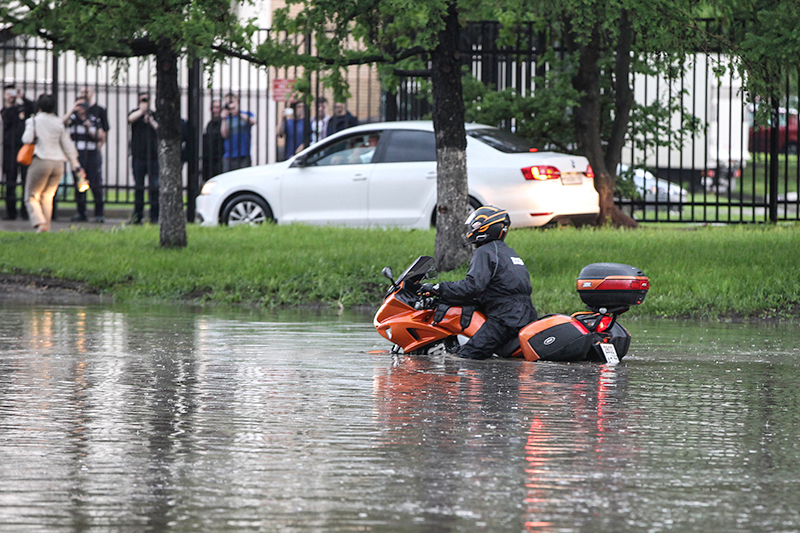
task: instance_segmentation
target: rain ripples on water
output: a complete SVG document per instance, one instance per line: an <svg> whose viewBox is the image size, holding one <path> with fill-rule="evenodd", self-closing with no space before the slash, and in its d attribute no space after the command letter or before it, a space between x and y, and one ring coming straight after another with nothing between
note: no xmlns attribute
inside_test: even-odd
<svg viewBox="0 0 800 533"><path fill-rule="evenodd" d="M633 320L624 323L634 336L630 355L619 366L461 360L448 356L407 356L391 354L366 315L287 312L277 314L190 310L166 307L55 306L0 305L0 515L3 531L482 531L788 531L800 529L800 500L795 489L800 480L798 356L793 325L745 325Z"/></svg>

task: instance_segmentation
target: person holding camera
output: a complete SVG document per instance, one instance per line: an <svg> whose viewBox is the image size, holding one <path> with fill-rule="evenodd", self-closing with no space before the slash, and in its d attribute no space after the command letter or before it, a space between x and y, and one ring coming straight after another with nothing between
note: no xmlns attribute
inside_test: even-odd
<svg viewBox="0 0 800 533"><path fill-rule="evenodd" d="M94 198L94 211L95 221L100 223L104 222L104 206L102 186L102 159L100 148L105 141L108 127L102 116L91 108L86 86L73 107L63 118L64 123L70 132L73 141L78 151L80 164L85 171L90 189ZM88 220L87 213L87 199L86 190L82 191L76 180L75 184L76 192L77 213L71 220L77 222L84 222Z"/></svg>
<svg viewBox="0 0 800 533"><path fill-rule="evenodd" d="M285 109L285 116L277 134L280 137L285 137L284 160L287 160L300 151L305 148L304 140L305 110L305 106L303 102L293 102L290 106Z"/></svg>
<svg viewBox="0 0 800 533"><path fill-rule="evenodd" d="M223 159L223 172L251 166L252 162L250 153L251 145L251 129L256 123L255 115L248 111L242 111L239 107L239 97L230 92L225 98L225 104L221 113L221 134L224 140L225 149Z"/></svg>
<svg viewBox="0 0 800 533"><path fill-rule="evenodd" d="M5 178L5 184L6 220L14 220L18 217L16 188L19 176L24 190L26 181L27 167L17 163L16 156L22 145L22 138L27 118L33 115L34 109L33 103L25 98L23 92L13 84L9 84L4 87L3 98L3 106L1 115L3 126L2 132L3 142L2 172ZM27 210L23 200L19 212L23 220L28 218Z"/></svg>
<svg viewBox="0 0 800 533"><path fill-rule="evenodd" d="M148 188L150 204L150 222L154 224L158 223L159 213L159 187L158 140L157 136L158 124L156 113L151 109L149 93L143 92L138 95L138 107L130 112L128 116L128 121L131 127L130 143L132 159L132 168L135 182L134 211L130 221L131 224L141 224L144 217L144 203L145 177L149 178Z"/></svg>

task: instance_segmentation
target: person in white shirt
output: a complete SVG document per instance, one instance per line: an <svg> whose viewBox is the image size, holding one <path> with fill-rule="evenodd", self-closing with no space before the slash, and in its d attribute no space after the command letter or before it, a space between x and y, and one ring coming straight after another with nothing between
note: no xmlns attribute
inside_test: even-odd
<svg viewBox="0 0 800 533"><path fill-rule="evenodd" d="M55 114L56 104L55 98L50 94L43 94L37 101L38 113L27 120L22 138L23 143L35 143L34 156L28 172L25 188L25 201L31 223L38 233L49 231L52 218L53 200L64 172L64 163L68 161L72 165L73 173L77 174L81 180L85 180L86 176L79 163L77 150L61 119Z"/></svg>
<svg viewBox="0 0 800 533"><path fill-rule="evenodd" d="M331 118L331 116L327 114L327 99L323 96L316 98L316 115L311 122L311 144L314 144L326 137L328 124Z"/></svg>

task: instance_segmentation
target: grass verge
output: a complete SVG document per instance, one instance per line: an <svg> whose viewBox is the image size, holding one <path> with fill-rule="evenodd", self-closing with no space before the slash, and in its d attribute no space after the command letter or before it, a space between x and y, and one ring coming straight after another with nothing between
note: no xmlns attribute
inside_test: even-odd
<svg viewBox="0 0 800 533"><path fill-rule="evenodd" d="M187 249L161 249L156 226L120 227L109 230L77 230L38 235L31 233L0 233L0 273L51 277L82 282L95 291L113 295L115 301L187 301L274 306L320 304L345 307L378 306L387 284L379 270L389 264L398 275L417 255L433 255L435 232L421 231L268 225L260 227L212 228L189 226ZM652 287L644 303L629 313L645 316L712 318L721 317L800 317L800 225L708 227L645 226L637 230L559 228L550 230L512 229L507 241L526 262L531 273L534 303L541 314L579 311L582 307L574 283L582 267L593 262L621 262L639 267L651 278ZM440 281L463 278L467 267L439 276Z"/></svg>

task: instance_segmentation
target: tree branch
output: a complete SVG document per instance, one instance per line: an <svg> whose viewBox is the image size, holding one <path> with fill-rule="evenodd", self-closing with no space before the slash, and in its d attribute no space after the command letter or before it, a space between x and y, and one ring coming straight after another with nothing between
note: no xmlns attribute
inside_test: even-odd
<svg viewBox="0 0 800 533"><path fill-rule="evenodd" d="M419 45L402 51L394 55L380 54L376 54L349 59L343 62L340 62L333 58L318 56L314 56L316 60L327 65L343 64L345 66L354 66L375 63L393 63L419 55L427 53L429 51ZM251 63L263 66L275 66L274 61L269 61L261 59L248 52L240 51L221 45L212 45L212 49L225 55L247 61Z"/></svg>

